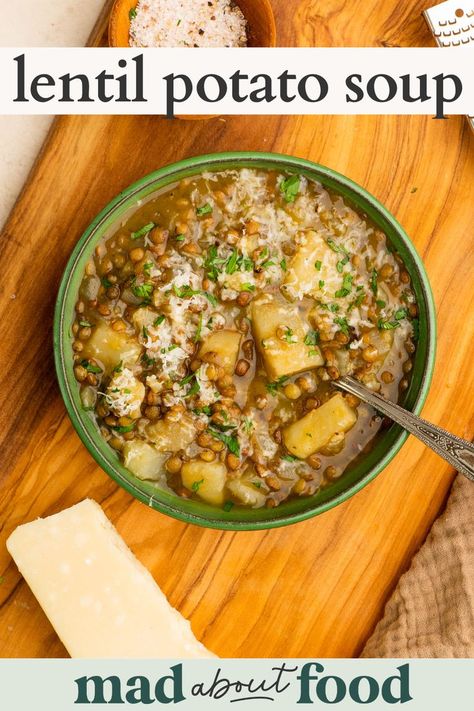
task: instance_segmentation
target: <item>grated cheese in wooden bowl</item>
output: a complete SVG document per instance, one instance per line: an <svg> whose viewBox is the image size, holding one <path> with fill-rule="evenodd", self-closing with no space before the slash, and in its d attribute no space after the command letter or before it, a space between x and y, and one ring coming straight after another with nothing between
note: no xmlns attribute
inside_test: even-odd
<svg viewBox="0 0 474 711"><path fill-rule="evenodd" d="M131 10L130 39L130 46L137 47L242 47L247 46L247 26L245 18L239 7L231 0L139 0L135 10Z"/></svg>

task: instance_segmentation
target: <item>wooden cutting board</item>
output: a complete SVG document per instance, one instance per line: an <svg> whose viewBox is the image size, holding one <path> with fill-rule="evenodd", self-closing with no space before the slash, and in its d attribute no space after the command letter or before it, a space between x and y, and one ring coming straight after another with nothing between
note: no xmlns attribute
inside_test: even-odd
<svg viewBox="0 0 474 711"><path fill-rule="evenodd" d="M401 221L423 256L433 286L439 321L438 363L424 415L465 438L474 435L472 346L474 302L473 271L474 138L461 116L440 122L424 117L239 117L191 122L150 117L64 117L57 120L1 238L2 268L0 314L1 355L0 366L0 576L0 657L66 657L65 650L6 551L5 540L16 525L60 510L88 496L100 502L134 552L152 573L172 603L191 621L196 635L219 656L357 656L382 613L385 601L442 508L454 474L446 464L411 438L393 462L372 484L345 504L313 520L282 529L260 532L218 532L179 523L138 503L100 470L81 444L68 419L56 384L52 351L52 316L58 282L72 247L95 214L124 187L150 171L178 159L202 153L235 149L277 151L309 158L344 173L376 195ZM298 0L274 0L280 45L432 45L420 13L427 3L411 0L401 4L398 0L353 2ZM104 23L99 23L94 42L103 36Z"/></svg>

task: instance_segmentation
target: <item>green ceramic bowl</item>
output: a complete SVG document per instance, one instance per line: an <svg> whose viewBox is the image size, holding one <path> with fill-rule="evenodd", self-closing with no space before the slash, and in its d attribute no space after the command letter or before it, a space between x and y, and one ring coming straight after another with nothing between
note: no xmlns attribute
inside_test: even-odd
<svg viewBox="0 0 474 711"><path fill-rule="evenodd" d="M71 420L85 446L104 471L136 498L159 511L186 522L219 529L250 530L270 528L291 524L319 514L344 501L364 487L392 460L407 438L407 434L395 425L387 429L371 452L339 478L312 497L291 500L274 509L246 509L235 507L228 512L197 501L188 500L158 489L151 483L140 481L122 466L116 454L101 437L91 414L82 409L77 384L74 377L71 344L71 328L79 285L86 265L98 241L135 208L137 202L181 179L205 171L215 171L243 167L249 167L299 173L318 181L327 188L341 195L358 210L364 212L388 237L391 243L401 256L411 277L419 308L419 337L411 382L404 401L405 407L417 413L421 410L429 388L434 364L436 335L436 323L434 305L428 278L421 260L407 235L391 214L370 194L347 178L323 166L304 160L284 155L252 152L246 153L236 152L195 157L163 168L143 178L117 196L95 219L78 242L69 260L60 285L55 314L54 331L54 350L59 385Z"/></svg>

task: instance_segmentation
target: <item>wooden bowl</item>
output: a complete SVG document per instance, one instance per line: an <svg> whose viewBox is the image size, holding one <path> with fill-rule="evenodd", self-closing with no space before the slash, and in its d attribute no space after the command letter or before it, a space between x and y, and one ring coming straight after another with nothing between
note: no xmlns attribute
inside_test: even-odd
<svg viewBox="0 0 474 711"><path fill-rule="evenodd" d="M239 6L247 21L248 41L248 47L276 47L276 28L274 15L270 0L235 0L235 4ZM111 13L109 23L109 46L114 47L129 47L130 11L136 7L138 0L115 0Z"/></svg>

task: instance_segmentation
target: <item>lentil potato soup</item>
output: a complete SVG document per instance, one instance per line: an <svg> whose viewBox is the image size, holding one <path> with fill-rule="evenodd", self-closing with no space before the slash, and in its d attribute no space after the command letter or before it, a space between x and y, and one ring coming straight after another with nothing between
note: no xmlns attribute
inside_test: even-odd
<svg viewBox="0 0 474 711"><path fill-rule="evenodd" d="M350 395L338 393L332 381L348 373L395 402L408 386L417 327L417 308L409 276L399 255L393 252L383 233L340 198L304 176L245 168L189 177L146 200L116 231L99 242L82 278L73 327L74 374L79 384L82 404L96 421L101 434L133 475L184 497L200 499L229 511L233 506L274 507L290 497L312 496L371 448L384 422L371 408Z"/></svg>

